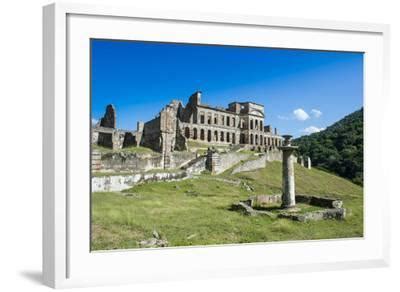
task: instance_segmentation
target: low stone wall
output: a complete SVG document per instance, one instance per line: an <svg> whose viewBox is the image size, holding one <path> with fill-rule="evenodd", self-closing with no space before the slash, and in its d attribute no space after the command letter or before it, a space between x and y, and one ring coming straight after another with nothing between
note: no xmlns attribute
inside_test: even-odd
<svg viewBox="0 0 400 292"><path fill-rule="evenodd" d="M267 160L265 159L267 158L266 155L261 155L258 159L246 161L242 164L238 166L233 169L232 174L238 173L241 172L250 171L258 169L265 168Z"/></svg>
<svg viewBox="0 0 400 292"><path fill-rule="evenodd" d="M199 157L194 160L193 160L183 168L186 172L188 176L199 174L205 170L206 168L206 157L204 156L200 156L202 157Z"/></svg>
<svg viewBox="0 0 400 292"><path fill-rule="evenodd" d="M247 199L247 204L251 206L252 207L269 207L277 204L281 204L282 202L282 195L280 194L275 194L271 195L258 195L249 197L248 201Z"/></svg>
<svg viewBox="0 0 400 292"><path fill-rule="evenodd" d="M179 171L181 172L171 173L165 172L155 173L133 174L124 176L120 175L110 176L92 177L92 192L118 191L122 191L140 183L154 181L171 181L184 179L189 175L184 171Z"/></svg>
<svg viewBox="0 0 400 292"><path fill-rule="evenodd" d="M223 172L232 167L236 164L243 160L247 160L250 156L250 154L246 154L238 152L236 152L231 153L224 153L220 154L220 161L219 166L215 173L218 174Z"/></svg>
<svg viewBox="0 0 400 292"><path fill-rule="evenodd" d="M329 219L344 220L346 216L346 209L342 208L334 208L330 209L320 210L317 211L309 212L302 214L286 213L282 213L278 215L278 218L283 218L290 219L296 221L303 222L314 221L325 220Z"/></svg>
<svg viewBox="0 0 400 292"><path fill-rule="evenodd" d="M144 154L124 152L112 152L108 153L102 154L101 161L101 171L125 171L144 172L153 169L162 169L162 158L161 154L157 153L151 154Z"/></svg>
<svg viewBox="0 0 400 292"><path fill-rule="evenodd" d="M314 196L300 195L296 195L296 202L299 203L303 203L316 206L327 208L341 208L343 205L343 201L338 199L333 198L321 197Z"/></svg>
<svg viewBox="0 0 400 292"><path fill-rule="evenodd" d="M282 161L282 151L281 151L277 149L274 149L266 151L266 159L268 162L277 161Z"/></svg>
<svg viewBox="0 0 400 292"><path fill-rule="evenodd" d="M149 170L156 169L163 169L162 155L158 153L147 154L143 153L115 152L108 153L102 154L101 159L101 165L96 167L96 171L122 171L145 172ZM170 168L179 168L196 158L196 154L189 152L173 152L171 157L170 164Z"/></svg>

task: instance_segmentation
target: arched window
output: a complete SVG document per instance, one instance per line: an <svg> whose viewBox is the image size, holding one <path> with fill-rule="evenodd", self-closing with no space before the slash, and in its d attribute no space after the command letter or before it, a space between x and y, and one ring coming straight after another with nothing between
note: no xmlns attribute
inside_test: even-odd
<svg viewBox="0 0 400 292"><path fill-rule="evenodd" d="M201 112L200 115L200 123L203 124L205 123L205 117L204 112Z"/></svg>
<svg viewBox="0 0 400 292"><path fill-rule="evenodd" d="M207 124L211 124L212 118L212 117L211 113L208 113L207 120Z"/></svg>
<svg viewBox="0 0 400 292"><path fill-rule="evenodd" d="M251 134L250 137L250 144L253 145L254 143L253 138L253 134Z"/></svg>
<svg viewBox="0 0 400 292"><path fill-rule="evenodd" d="M189 127L186 127L185 130L185 136L188 140L190 137L190 131Z"/></svg>
<svg viewBox="0 0 400 292"><path fill-rule="evenodd" d="M226 134L226 140L229 144L230 140L230 134L228 131Z"/></svg>
<svg viewBox="0 0 400 292"><path fill-rule="evenodd" d="M218 141L218 131L214 131L214 141Z"/></svg>
<svg viewBox="0 0 400 292"><path fill-rule="evenodd" d="M227 126L230 126L230 118L231 117L227 116Z"/></svg>
<svg viewBox="0 0 400 292"><path fill-rule="evenodd" d="M218 115L215 115L214 118L214 124L218 124Z"/></svg>
<svg viewBox="0 0 400 292"><path fill-rule="evenodd" d="M197 140L198 136L197 138L197 128L194 128L193 131L193 139L196 140Z"/></svg>
<svg viewBox="0 0 400 292"><path fill-rule="evenodd" d="M236 144L236 140L235 133L232 133L232 143L235 144Z"/></svg>
<svg viewBox="0 0 400 292"><path fill-rule="evenodd" d="M246 143L245 140L245 134L241 133L243 134L240 134L240 142L239 140L240 144L245 144Z"/></svg>
<svg viewBox="0 0 400 292"><path fill-rule="evenodd" d="M224 142L224 133L222 130L220 133L220 141L223 142Z"/></svg>
<svg viewBox="0 0 400 292"><path fill-rule="evenodd" d="M258 129L258 120L255 120L255 129Z"/></svg>
<svg viewBox="0 0 400 292"><path fill-rule="evenodd" d="M263 137L264 136L260 135L260 145L263 145Z"/></svg>
<svg viewBox="0 0 400 292"><path fill-rule="evenodd" d="M260 130L263 131L263 121L260 121Z"/></svg>
<svg viewBox="0 0 400 292"><path fill-rule="evenodd" d="M236 120L233 116L232 121L232 126L235 127L236 127Z"/></svg>
<svg viewBox="0 0 400 292"><path fill-rule="evenodd" d="M212 135L211 130L208 130L207 135L207 141L210 142L211 142L212 138Z"/></svg>
<svg viewBox="0 0 400 292"><path fill-rule="evenodd" d="M254 128L253 124L253 120L250 120L250 129L253 129Z"/></svg>
<svg viewBox="0 0 400 292"><path fill-rule="evenodd" d="M255 145L258 145L258 135L255 135Z"/></svg>
<svg viewBox="0 0 400 292"><path fill-rule="evenodd" d="M200 132L200 138L201 140L205 140L205 134L204 129L201 129Z"/></svg>

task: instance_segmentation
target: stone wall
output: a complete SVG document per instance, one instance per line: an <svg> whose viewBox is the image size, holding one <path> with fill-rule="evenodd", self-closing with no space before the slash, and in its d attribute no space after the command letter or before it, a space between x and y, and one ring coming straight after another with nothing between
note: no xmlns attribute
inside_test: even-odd
<svg viewBox="0 0 400 292"><path fill-rule="evenodd" d="M161 142L160 121L160 117L156 117L156 118L152 120L145 123L144 125L142 138L141 142L141 146L147 147L154 150L154 151L161 152Z"/></svg>
<svg viewBox="0 0 400 292"><path fill-rule="evenodd" d="M251 154L247 154L238 152L239 153L224 153L220 154L220 159L219 166L215 173L218 174L223 172L232 167L236 164L243 160L247 160L249 158Z"/></svg>
<svg viewBox="0 0 400 292"><path fill-rule="evenodd" d="M258 169L265 168L267 160L266 159L266 155L261 155L259 158L252 160L245 161L244 163L238 166L233 169L232 174L238 173L241 172L250 171Z"/></svg>
<svg viewBox="0 0 400 292"><path fill-rule="evenodd" d="M93 149L91 155L91 163L92 171L98 171L102 168L101 159L101 153L97 150Z"/></svg>
<svg viewBox="0 0 400 292"><path fill-rule="evenodd" d="M282 151L281 151L277 149L273 149L271 150L267 150L266 153L266 159L268 162L277 161L282 161Z"/></svg>
<svg viewBox="0 0 400 292"><path fill-rule="evenodd" d="M188 164L193 160L196 158L196 153L191 152L187 151L182 151L184 152L175 152L171 153L171 164L172 168L180 168Z"/></svg>
<svg viewBox="0 0 400 292"><path fill-rule="evenodd" d="M101 164L96 166L96 171L124 171L143 172L148 171L154 169L163 169L163 159L162 154L158 153L146 154L133 153L125 152L114 152L112 153L106 153L101 155ZM187 164L191 161L196 158L196 154L189 152L173 152L171 156L170 165L171 168L179 168Z"/></svg>
<svg viewBox="0 0 400 292"><path fill-rule="evenodd" d="M204 156L201 156L192 161L187 165L185 166L185 170L189 176L202 173L206 168L206 159L208 159Z"/></svg>
<svg viewBox="0 0 400 292"><path fill-rule="evenodd" d="M170 181L179 180L183 179L187 177L187 173L184 171L179 171L181 172L171 173L165 172L142 174L139 173L125 176L119 175L114 176L110 176L92 177L92 192L121 191L132 187L140 183L154 181Z"/></svg>

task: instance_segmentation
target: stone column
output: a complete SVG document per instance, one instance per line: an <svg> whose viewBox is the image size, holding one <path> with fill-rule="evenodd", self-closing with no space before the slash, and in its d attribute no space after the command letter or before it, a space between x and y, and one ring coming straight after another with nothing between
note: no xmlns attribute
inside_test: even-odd
<svg viewBox="0 0 400 292"><path fill-rule="evenodd" d="M283 146L279 147L282 152L283 156L282 161L282 205L283 208L290 208L295 206L295 186L294 169L294 165L293 161L292 156L293 151L299 147L295 146L291 146L291 141L292 135L284 135L284 141Z"/></svg>
<svg viewBox="0 0 400 292"><path fill-rule="evenodd" d="M310 157L307 157L307 168L310 169L311 169L311 161Z"/></svg>

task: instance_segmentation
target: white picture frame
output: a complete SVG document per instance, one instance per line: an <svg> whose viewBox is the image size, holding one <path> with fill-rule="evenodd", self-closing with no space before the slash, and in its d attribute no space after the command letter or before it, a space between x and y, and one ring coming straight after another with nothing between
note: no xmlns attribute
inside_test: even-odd
<svg viewBox="0 0 400 292"><path fill-rule="evenodd" d="M388 192L379 182L383 180L381 157L382 142L379 138L384 104L388 97L388 56L389 26L380 24L354 23L255 16L209 14L165 11L148 11L127 7L112 7L78 4L57 3L44 7L43 22L43 273L45 284L52 287L80 287L84 286L216 277L231 277L272 273L387 266L389 262L389 231ZM89 84L88 39L93 38L133 39L178 42L185 42L332 50L365 51L365 82L364 113L365 135L364 237L360 239L321 240L213 246L136 250L122 250L91 254L88 242L90 232L89 151Z"/></svg>

